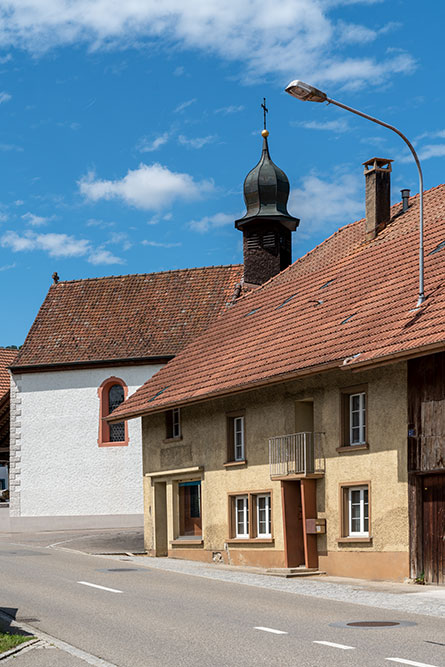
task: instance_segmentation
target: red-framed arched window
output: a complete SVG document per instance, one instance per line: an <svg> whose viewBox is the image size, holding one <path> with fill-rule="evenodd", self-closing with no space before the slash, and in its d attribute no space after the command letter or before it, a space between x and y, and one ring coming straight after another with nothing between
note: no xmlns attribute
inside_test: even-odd
<svg viewBox="0 0 445 667"><path fill-rule="evenodd" d="M98 389L98 393L100 405L98 446L125 446L129 444L127 421L111 424L105 422L105 418L127 398L128 392L128 387L122 379L115 377L110 377L103 382Z"/></svg>

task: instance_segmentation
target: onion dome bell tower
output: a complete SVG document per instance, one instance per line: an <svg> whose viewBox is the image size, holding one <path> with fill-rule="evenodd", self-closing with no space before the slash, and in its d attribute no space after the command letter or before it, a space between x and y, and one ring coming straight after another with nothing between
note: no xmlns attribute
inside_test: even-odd
<svg viewBox="0 0 445 667"><path fill-rule="evenodd" d="M262 132L263 142L262 154L259 162L247 175L244 182L244 198L247 210L243 217L235 221L235 227L243 232L244 280L245 284L258 285L262 284L291 264L292 260L291 247L291 234L299 226L299 219L293 217L286 211L290 188L288 179L284 172L272 162L269 152L268 141L269 132L266 128ZM264 116L267 110L264 105Z"/></svg>

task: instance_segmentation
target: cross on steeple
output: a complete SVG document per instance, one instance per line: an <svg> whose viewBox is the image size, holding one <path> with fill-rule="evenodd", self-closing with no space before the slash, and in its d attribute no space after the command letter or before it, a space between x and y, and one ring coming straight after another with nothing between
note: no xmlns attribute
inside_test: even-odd
<svg viewBox="0 0 445 667"><path fill-rule="evenodd" d="M263 98L263 102L261 105L262 110L263 108L264 122L264 130L266 130L266 115L268 112L269 111L266 106L266 98Z"/></svg>

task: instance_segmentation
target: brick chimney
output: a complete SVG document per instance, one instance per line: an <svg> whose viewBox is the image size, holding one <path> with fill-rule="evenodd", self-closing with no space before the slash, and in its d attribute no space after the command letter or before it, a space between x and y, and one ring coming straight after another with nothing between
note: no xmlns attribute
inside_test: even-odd
<svg viewBox="0 0 445 667"><path fill-rule="evenodd" d="M365 181L366 187L365 191L366 205L366 241L371 241L385 228L390 219L390 186L391 160L380 158L373 158L363 163L364 167Z"/></svg>

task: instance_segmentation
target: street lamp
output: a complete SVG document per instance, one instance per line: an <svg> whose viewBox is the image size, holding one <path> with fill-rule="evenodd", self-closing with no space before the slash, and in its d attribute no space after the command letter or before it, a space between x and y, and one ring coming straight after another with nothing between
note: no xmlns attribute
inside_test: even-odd
<svg viewBox="0 0 445 667"><path fill-rule="evenodd" d="M418 169L419 181L419 207L420 211L419 230L419 292L418 301L415 307L419 307L425 300L424 289L424 258L423 235L423 177L419 159L414 148L408 139L395 127L373 117L330 98L322 91L310 85L298 80L294 80L284 90L294 97L302 101L323 102L335 105L387 128L393 131L400 136L407 145L413 156Z"/></svg>

